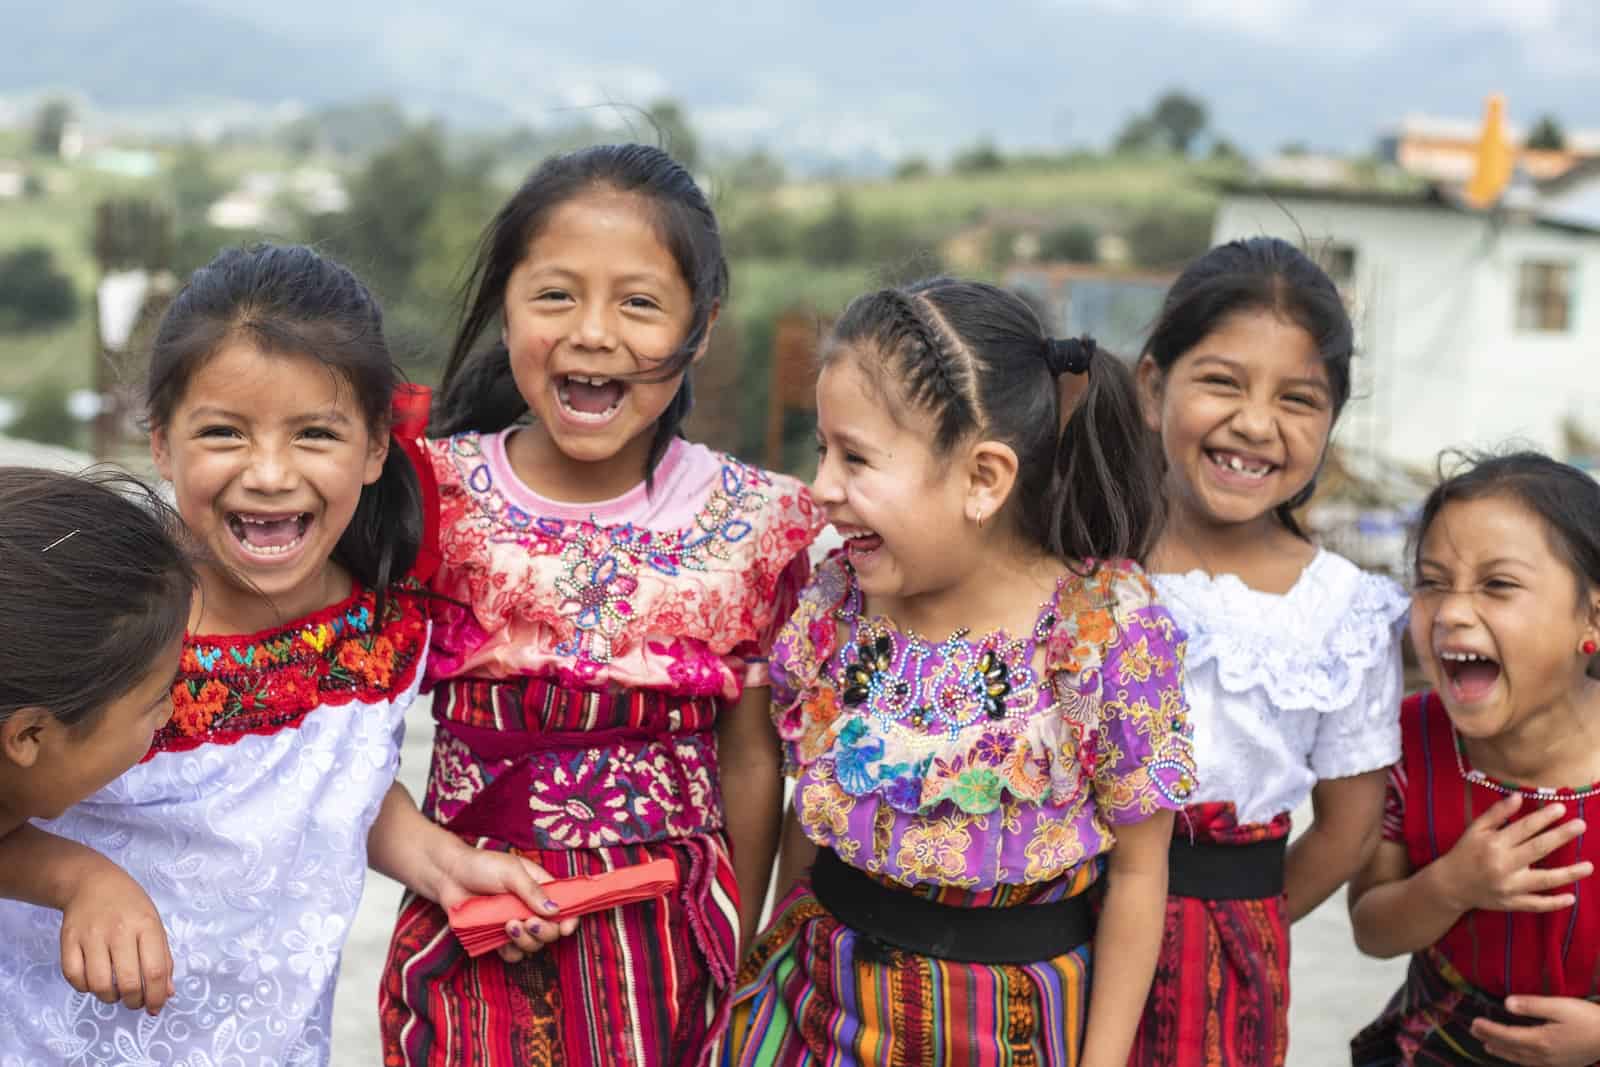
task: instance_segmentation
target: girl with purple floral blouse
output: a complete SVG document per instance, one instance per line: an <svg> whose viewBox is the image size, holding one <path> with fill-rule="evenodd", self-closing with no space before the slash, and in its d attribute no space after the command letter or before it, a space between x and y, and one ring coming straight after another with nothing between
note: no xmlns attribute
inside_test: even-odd
<svg viewBox="0 0 1600 1067"><path fill-rule="evenodd" d="M724 1061L737 1065L821 1063L1125 1065L1158 953L1172 815L1195 788L1181 673L1184 639L1137 563L1159 530L1160 502L1152 444L1137 420L1129 372L1087 339L1051 340L1023 301L989 285L939 280L859 297L844 313L825 352L818 388L819 469L813 493L846 545L819 568L775 646L771 668L773 705L795 789L795 819L815 858L743 966Z"/></svg>

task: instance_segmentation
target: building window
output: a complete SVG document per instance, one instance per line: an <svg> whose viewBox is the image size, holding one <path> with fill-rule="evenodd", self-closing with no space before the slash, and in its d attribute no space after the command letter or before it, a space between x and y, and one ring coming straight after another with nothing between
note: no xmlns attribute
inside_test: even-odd
<svg viewBox="0 0 1600 1067"><path fill-rule="evenodd" d="M1330 278L1341 291L1348 290L1354 280L1356 261L1356 251L1354 246L1329 242L1322 247L1317 257L1318 261Z"/></svg>
<svg viewBox="0 0 1600 1067"><path fill-rule="evenodd" d="M1566 331L1571 325L1573 268L1572 263L1539 261L1530 261L1520 264L1517 293L1516 326L1520 331Z"/></svg>

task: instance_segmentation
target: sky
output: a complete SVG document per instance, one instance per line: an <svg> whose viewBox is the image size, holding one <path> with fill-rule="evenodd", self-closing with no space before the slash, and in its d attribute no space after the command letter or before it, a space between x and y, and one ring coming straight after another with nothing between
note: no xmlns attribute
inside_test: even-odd
<svg viewBox="0 0 1600 1067"><path fill-rule="evenodd" d="M1504 92L1512 121L1526 124L1551 111L1569 128L1600 130L1600 3L1595 0L966 0L807 0L724 0L510 5L503 1L287 0L244 6L229 0L71 0L48 32L60 38L140 7L171 36L192 25L199 39L182 42L195 62L167 79L147 79L128 97L172 106L202 98L311 103L388 92L412 108L488 125L514 120L550 125L577 107L679 98L704 138L731 147L760 146L784 155L899 158L913 153L939 157L984 137L1013 150L1106 144L1125 121L1172 87L1205 100L1217 131L1256 154L1293 142L1346 152L1368 151L1383 131L1411 113L1476 118L1489 91ZM237 43L207 40L243 29L258 43L260 75L234 85L220 83L207 47L238 53ZM56 70L42 61L14 77L69 80L84 53L66 46ZM96 103L115 104L120 87L100 85ZM0 0L0 12L32 5L31 0ZM273 62L273 49L288 51L293 61Z"/></svg>

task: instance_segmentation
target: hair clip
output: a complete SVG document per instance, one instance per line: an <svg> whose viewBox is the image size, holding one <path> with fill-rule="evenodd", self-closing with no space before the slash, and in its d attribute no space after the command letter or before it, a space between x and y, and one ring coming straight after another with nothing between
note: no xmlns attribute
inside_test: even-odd
<svg viewBox="0 0 1600 1067"><path fill-rule="evenodd" d="M76 528L68 533L58 538L40 550L41 554L46 553L70 539L81 532L81 528Z"/></svg>

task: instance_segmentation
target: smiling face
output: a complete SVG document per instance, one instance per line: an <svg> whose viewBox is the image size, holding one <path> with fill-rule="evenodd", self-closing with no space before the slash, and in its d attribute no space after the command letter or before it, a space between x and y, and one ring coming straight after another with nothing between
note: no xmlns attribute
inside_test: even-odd
<svg viewBox="0 0 1600 1067"><path fill-rule="evenodd" d="M1173 506L1204 525L1236 525L1258 520L1301 491L1313 479L1326 447L1334 414L1327 372L1314 340L1303 328L1264 309L1232 314L1163 372L1146 356L1138 371L1146 423L1161 436Z"/></svg>
<svg viewBox="0 0 1600 1067"><path fill-rule="evenodd" d="M1600 636L1594 621L1600 608L1594 593L1582 588L1570 564L1557 552L1545 521L1513 496L1498 494L1444 503L1421 540L1410 624L1411 638L1422 667L1458 730L1469 739L1495 737L1568 697L1582 686L1587 659L1580 651L1582 641Z"/></svg>
<svg viewBox="0 0 1600 1067"><path fill-rule="evenodd" d="M152 451L162 475L173 483L179 513L219 565L205 569L202 584L205 625L230 626L217 620L259 617L264 597L275 617L294 618L315 611L349 593L348 576L329 559L354 514L362 489L380 476L389 442L369 428L349 382L339 371L308 355L265 353L246 340L232 340L195 370L166 423L152 433Z"/></svg>
<svg viewBox="0 0 1600 1067"><path fill-rule="evenodd" d="M693 320L693 295L654 223L650 202L638 196L601 187L567 201L552 211L508 281L504 304L505 340L516 385L537 421L535 430L566 460L584 465L616 461L629 466L635 481L641 473L655 423L680 388L682 373L662 381L634 381L631 376L648 375L680 348Z"/></svg>
<svg viewBox="0 0 1600 1067"><path fill-rule="evenodd" d="M967 490L958 465L934 455L929 443L933 437L932 416L917 410L901 411L898 422L886 411L877 384L861 373L857 356L845 351L826 363L817 384L818 468L812 493L842 537L863 592L870 597L904 599L952 585L976 553L972 524L967 519Z"/></svg>
<svg viewBox="0 0 1600 1067"><path fill-rule="evenodd" d="M95 712L87 722L68 727L41 710L27 716L27 724L10 723L3 729L6 754L23 760L19 813L29 818L57 818L73 805L104 787L140 760L148 751L155 733L168 721L172 712L172 691L182 645L175 639L134 687Z"/></svg>

